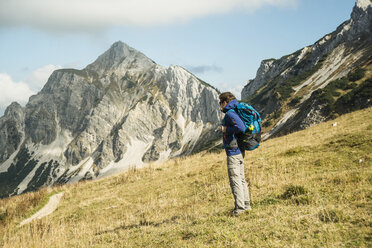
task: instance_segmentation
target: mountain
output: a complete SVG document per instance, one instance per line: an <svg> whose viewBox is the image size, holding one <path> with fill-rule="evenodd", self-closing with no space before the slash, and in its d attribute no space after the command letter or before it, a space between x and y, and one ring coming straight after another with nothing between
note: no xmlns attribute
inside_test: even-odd
<svg viewBox="0 0 372 248"><path fill-rule="evenodd" d="M0 197L18 194L45 186L104 177L129 168L134 165L139 166L150 162L166 160L173 157L187 155L211 145L219 135L217 129L220 118L218 102L218 91L179 66L162 67L138 51L122 42L116 42L103 54L83 70L63 69L54 71L40 92L30 98L26 106L22 107L16 103L11 104L0 119Z"/></svg>
<svg viewBox="0 0 372 248"><path fill-rule="evenodd" d="M334 120L322 123L301 131L263 142L261 147L249 153L245 158L246 176L250 183L250 193L253 210L238 217L231 216L234 205L225 164L226 156L224 152L212 153L203 152L181 159L177 158L139 170L129 170L118 175L100 180L47 188L0 200L0 246L4 248L33 247L149 247L153 248L176 247L295 247L364 248L371 247L371 214L372 107L341 116ZM20 227L19 224L40 209L53 197L64 192L56 211L45 217ZM350 126L350 119L359 124Z"/></svg>
<svg viewBox="0 0 372 248"><path fill-rule="evenodd" d="M372 81L371 77L372 69L372 0L357 0L352 12L350 20L345 21L333 32L327 35L312 45L303 48L292 54L284 56L279 59L269 59L262 61L254 80L249 80L247 85L242 89L241 98L253 105L261 112L265 120L263 124L268 131L265 135L266 138L280 135L299 130L348 112L372 106Z"/></svg>

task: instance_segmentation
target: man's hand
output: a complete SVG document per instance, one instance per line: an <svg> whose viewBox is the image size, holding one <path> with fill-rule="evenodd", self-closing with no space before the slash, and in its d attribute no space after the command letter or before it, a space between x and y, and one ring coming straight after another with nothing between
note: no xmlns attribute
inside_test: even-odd
<svg viewBox="0 0 372 248"><path fill-rule="evenodd" d="M224 134L226 131L226 126L221 126L221 129Z"/></svg>

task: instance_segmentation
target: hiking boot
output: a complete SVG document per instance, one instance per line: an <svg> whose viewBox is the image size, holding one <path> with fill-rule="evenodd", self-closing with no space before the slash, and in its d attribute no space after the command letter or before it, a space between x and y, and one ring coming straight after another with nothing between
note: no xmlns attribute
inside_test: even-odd
<svg viewBox="0 0 372 248"><path fill-rule="evenodd" d="M236 217L242 214L248 210L245 209L234 209L233 214L235 217Z"/></svg>
<svg viewBox="0 0 372 248"><path fill-rule="evenodd" d="M233 216L238 217L239 216L247 210L234 210L233 212Z"/></svg>
<svg viewBox="0 0 372 248"><path fill-rule="evenodd" d="M245 202L245 210L248 211L252 210L250 203L251 202Z"/></svg>

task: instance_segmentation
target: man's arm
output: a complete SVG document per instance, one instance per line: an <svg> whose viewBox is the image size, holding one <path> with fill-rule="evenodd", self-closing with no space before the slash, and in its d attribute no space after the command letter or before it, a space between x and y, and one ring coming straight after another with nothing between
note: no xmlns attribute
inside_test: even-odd
<svg viewBox="0 0 372 248"><path fill-rule="evenodd" d="M246 128L243 122L237 114L237 113L233 111L230 111L226 113L227 117L227 122L228 122L226 126L226 134L230 135L238 133L244 133Z"/></svg>

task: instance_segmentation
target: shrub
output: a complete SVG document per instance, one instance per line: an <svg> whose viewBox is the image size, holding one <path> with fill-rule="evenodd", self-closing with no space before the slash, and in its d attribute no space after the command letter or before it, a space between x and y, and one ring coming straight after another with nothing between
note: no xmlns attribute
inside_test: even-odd
<svg viewBox="0 0 372 248"><path fill-rule="evenodd" d="M323 209L325 210L320 211L318 215L319 219L323 222L328 223L330 222L335 223L339 222L342 218L342 213L336 210L330 209L332 210Z"/></svg>
<svg viewBox="0 0 372 248"><path fill-rule="evenodd" d="M284 156L295 156L305 151L302 147L296 147L291 149L290 149L283 153Z"/></svg>
<svg viewBox="0 0 372 248"><path fill-rule="evenodd" d="M293 198L292 201L297 205L306 205L310 204L311 201L308 195L300 195L300 196Z"/></svg>
<svg viewBox="0 0 372 248"><path fill-rule="evenodd" d="M307 193L307 190L302 186L297 186L292 185L288 186L283 194L281 195L280 196L281 199L289 199L295 196L303 195L303 194Z"/></svg>
<svg viewBox="0 0 372 248"><path fill-rule="evenodd" d="M368 107L370 103L369 102L372 97L372 78L369 78L362 83L357 87L350 92L346 94L339 98L335 104L335 108L337 113L345 113Z"/></svg>
<svg viewBox="0 0 372 248"><path fill-rule="evenodd" d="M272 205L277 203L281 201L280 200L270 197L264 199L258 204L260 205L264 205L262 206L268 205Z"/></svg>
<svg viewBox="0 0 372 248"><path fill-rule="evenodd" d="M347 89L349 84L348 85L348 81L347 78L344 77L333 81L329 83L328 88L332 88L332 90L339 89L345 90Z"/></svg>
<svg viewBox="0 0 372 248"><path fill-rule="evenodd" d="M265 121L262 125L264 127L268 127L272 125L272 121L270 120Z"/></svg>
<svg viewBox="0 0 372 248"><path fill-rule="evenodd" d="M358 67L358 68L354 70L356 71L350 72L349 73L347 76L350 81L354 82L363 78L365 75L366 70L362 68Z"/></svg>
<svg viewBox="0 0 372 248"><path fill-rule="evenodd" d="M294 92L294 90L292 88L291 84L288 84L284 83L282 84L277 87L276 86L276 90L280 95L280 100L284 100L290 97L292 92Z"/></svg>
<svg viewBox="0 0 372 248"><path fill-rule="evenodd" d="M280 117L282 113L282 109L278 109L280 110L275 111L273 115L273 118L276 119Z"/></svg>
<svg viewBox="0 0 372 248"><path fill-rule="evenodd" d="M290 101L289 105L292 106L293 106L297 105L301 100L303 98L298 96L294 98Z"/></svg>

